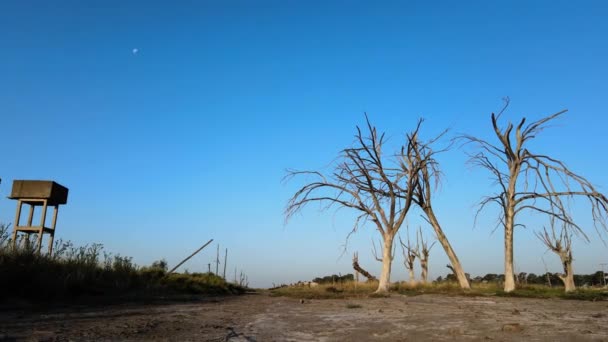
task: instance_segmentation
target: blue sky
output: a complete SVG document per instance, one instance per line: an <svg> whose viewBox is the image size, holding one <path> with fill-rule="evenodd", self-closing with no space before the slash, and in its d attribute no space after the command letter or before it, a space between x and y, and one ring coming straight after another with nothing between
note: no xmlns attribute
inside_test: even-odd
<svg viewBox="0 0 608 342"><path fill-rule="evenodd" d="M5 1L0 4L0 126L4 142L0 147L0 221L12 222L16 203L7 199L12 179L52 179L70 188L69 202L60 212L57 237L80 244L100 242L111 252L132 256L141 265L165 257L172 266L211 237L229 249L229 270L244 270L253 285L262 286L351 271L350 254L357 249L363 266L379 274L380 264L372 259L369 244L376 234L365 228L352 238L345 256L339 257L352 220L348 213L319 212L313 206L284 226L283 210L287 200L301 182L281 183L285 168L324 169L353 139L356 125L364 123L364 113L397 144L420 116L426 119L423 133L430 137L445 128L491 138L489 114L501 108L503 96L513 100L506 118L537 118L566 108L570 111L533 144L535 148L558 156L605 191L608 179L603 169L604 162L608 63L608 5L602 2L534 1L416 2L264 1L131 2L107 1ZM473 229L475 203L493 188L485 173L467 166L463 150L455 149L441 156L446 179L436 199L437 213L467 272L474 274L502 273L502 232L491 233L492 211ZM533 237L532 228L516 232L516 269L544 273L543 256L552 271L559 271L559 262ZM607 261L605 244L575 242L575 271L591 272ZM215 245L186 263L188 270L204 270L214 257ZM443 252L437 247L431 252L431 276L447 274ZM395 259L393 280L406 279L401 258ZM416 212L409 221L412 228L421 223ZM581 220L592 230L583 210Z"/></svg>

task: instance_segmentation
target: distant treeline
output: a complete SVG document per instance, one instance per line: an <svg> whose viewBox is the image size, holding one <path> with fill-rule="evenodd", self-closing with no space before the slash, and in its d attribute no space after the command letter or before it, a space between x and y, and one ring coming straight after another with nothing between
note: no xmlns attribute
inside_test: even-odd
<svg viewBox="0 0 608 342"><path fill-rule="evenodd" d="M538 284L556 286L563 286L563 284L559 277L558 273L547 273L538 275L533 273L527 273L523 272L516 275L516 281L521 284ZM574 274L574 281L577 286L598 286L605 285L606 281L601 278L605 276L602 271L597 271L592 274ZM471 281L476 282L489 282L500 283L504 282L504 274L493 274L489 273L482 277L478 276L474 278L470 278ZM450 281L456 281L455 275L449 273L445 278L440 276L436 280L437 282Z"/></svg>
<svg viewBox="0 0 608 342"><path fill-rule="evenodd" d="M557 286L564 286L559 277L558 273L547 273L538 275L533 273L520 273L516 275L516 281L521 284L533 284ZM575 284L578 286L601 286L607 284L601 279L605 274L601 271L597 271L592 274L575 274L574 277ZM330 284L354 281L354 274L338 275L334 275L314 278L312 281L319 284ZM482 277L478 276L471 279L468 273L467 276L470 281L479 283L483 282L494 283L500 283L504 282L504 275L489 273ZM445 277L439 276L435 282L457 281L453 274L449 274Z"/></svg>
<svg viewBox="0 0 608 342"><path fill-rule="evenodd" d="M334 275L336 274L328 276L314 278L312 281L319 284L330 284L344 282L354 281L354 275L352 274L340 275Z"/></svg>

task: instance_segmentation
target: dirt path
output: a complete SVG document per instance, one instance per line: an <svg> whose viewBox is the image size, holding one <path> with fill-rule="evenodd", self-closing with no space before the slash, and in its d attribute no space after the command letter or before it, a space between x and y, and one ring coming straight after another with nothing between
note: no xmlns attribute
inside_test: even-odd
<svg viewBox="0 0 608 342"><path fill-rule="evenodd" d="M314 300L302 302L296 299L257 294L237 297L212 299L197 302L147 305L123 305L92 309L72 308L43 313L0 311L0 340L66 341L70 340L195 341L408 341L431 340L561 341L608 341L608 302L594 302L488 297L456 297L429 295L409 297L394 294L389 298L373 298L338 300Z"/></svg>

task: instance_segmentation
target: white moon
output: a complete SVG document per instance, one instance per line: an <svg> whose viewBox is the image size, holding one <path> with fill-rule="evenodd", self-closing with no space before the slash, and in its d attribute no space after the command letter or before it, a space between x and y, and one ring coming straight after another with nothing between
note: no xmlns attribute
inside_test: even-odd
<svg viewBox="0 0 608 342"><path fill-rule="evenodd" d="M139 49L135 48L132 50L132 52L135 56L139 51Z"/></svg>

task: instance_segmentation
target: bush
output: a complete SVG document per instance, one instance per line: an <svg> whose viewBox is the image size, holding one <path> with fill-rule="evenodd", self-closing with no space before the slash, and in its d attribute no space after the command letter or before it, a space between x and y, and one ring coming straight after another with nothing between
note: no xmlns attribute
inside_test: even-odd
<svg viewBox="0 0 608 342"><path fill-rule="evenodd" d="M228 283L222 278L212 274L175 274L167 275L167 262L163 260L155 261L150 267L139 267L133 263L132 258L104 252L102 244L95 244L76 247L70 242L56 241L53 255L38 254L31 243L27 244L22 240L18 241L18 248L13 249L9 236L9 226L0 224L0 273L2 277L0 284L0 300L11 298L16 299L50 300L70 298L85 295L124 295L177 294L181 293L194 294L222 294L241 293L245 289Z"/></svg>

